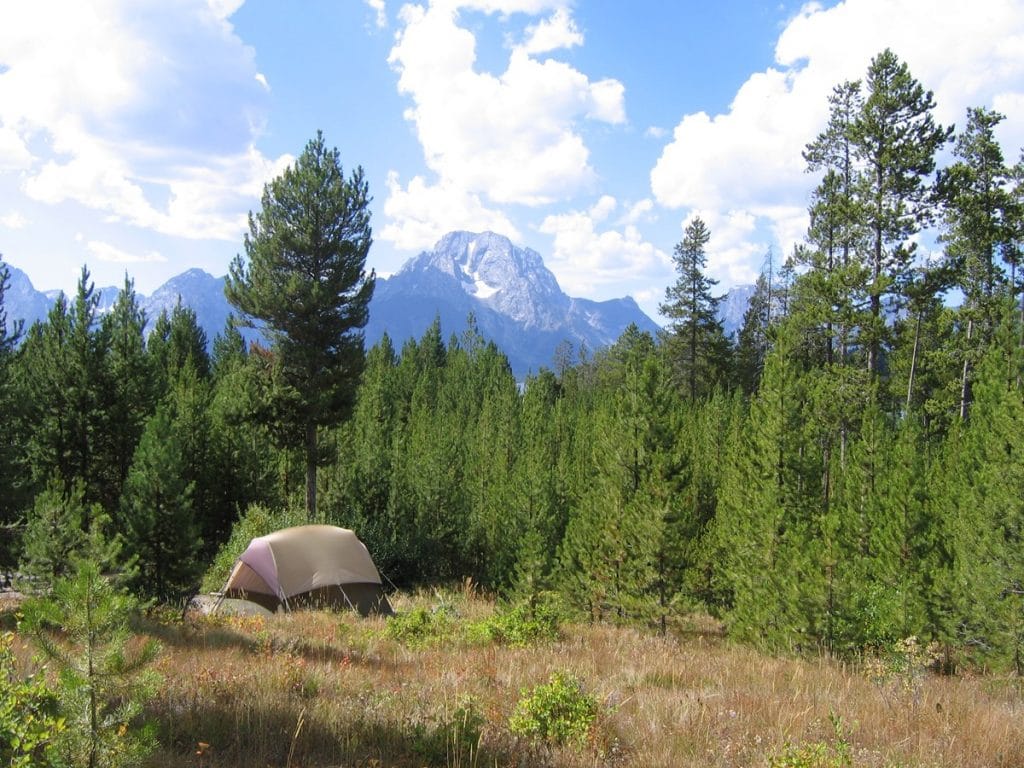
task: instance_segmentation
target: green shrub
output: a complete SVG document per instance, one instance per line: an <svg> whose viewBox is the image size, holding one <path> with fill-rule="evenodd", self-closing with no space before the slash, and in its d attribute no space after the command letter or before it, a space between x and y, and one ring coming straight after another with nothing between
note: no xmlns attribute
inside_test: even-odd
<svg viewBox="0 0 1024 768"><path fill-rule="evenodd" d="M447 710L432 724L417 723L413 728L413 750L419 758L433 764L456 765L474 765L474 758L478 751L482 730L486 722L475 699L466 697L457 701L454 710Z"/></svg>
<svg viewBox="0 0 1024 768"><path fill-rule="evenodd" d="M260 504L250 505L233 526L229 539L220 549L202 580L201 589L206 593L219 591L224 585L237 559L244 551L253 538L266 535L279 529L306 524L308 519L304 510L296 509L272 510Z"/></svg>
<svg viewBox="0 0 1024 768"><path fill-rule="evenodd" d="M494 616L467 626L467 636L472 640L497 643L510 646L527 646L535 643L558 640L561 618L556 601L549 599L540 599L536 601L527 601L497 612Z"/></svg>
<svg viewBox="0 0 1024 768"><path fill-rule="evenodd" d="M509 728L513 734L560 744L572 744L579 747L585 743L597 718L599 707L596 699L584 691L579 681L567 673L556 672L550 678L548 683L539 685L529 691L524 689L509 722Z"/></svg>
<svg viewBox="0 0 1024 768"><path fill-rule="evenodd" d="M417 648L427 646L451 634L455 622L449 611L441 608L431 610L423 607L418 607L411 610L397 614L388 620L384 630L385 636L407 646Z"/></svg>
<svg viewBox="0 0 1024 768"><path fill-rule="evenodd" d="M829 718L835 735L831 742L815 742L797 745L786 744L779 753L769 756L769 768L852 768L853 764L852 752L844 728L842 718L834 714L830 714Z"/></svg>
<svg viewBox="0 0 1024 768"><path fill-rule="evenodd" d="M12 649L13 633L5 633L0 636L0 764L14 768L45 768L52 765L51 755L53 743L64 730L64 719L58 716L58 697L40 676L19 677Z"/></svg>
<svg viewBox="0 0 1024 768"><path fill-rule="evenodd" d="M923 646L916 636L912 635L878 649L871 655L866 658L864 668L866 675L878 685L884 687L889 686L905 694L912 694L917 697L924 679L928 672L940 659L940 647L936 641Z"/></svg>

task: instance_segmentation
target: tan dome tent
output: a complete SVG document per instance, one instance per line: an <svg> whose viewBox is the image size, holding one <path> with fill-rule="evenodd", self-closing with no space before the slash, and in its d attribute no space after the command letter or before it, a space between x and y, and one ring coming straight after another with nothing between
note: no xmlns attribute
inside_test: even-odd
<svg viewBox="0 0 1024 768"><path fill-rule="evenodd" d="M381 579L366 547L351 530L327 525L307 525L284 529L253 539L237 561L223 589L221 598L240 598L255 602L273 611L281 609L288 610L299 605L351 607L364 616L373 613L392 614L392 609L383 590Z"/></svg>

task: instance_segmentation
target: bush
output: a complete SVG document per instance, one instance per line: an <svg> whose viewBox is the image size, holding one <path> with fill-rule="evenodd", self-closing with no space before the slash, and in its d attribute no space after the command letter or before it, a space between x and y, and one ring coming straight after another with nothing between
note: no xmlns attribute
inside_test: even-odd
<svg viewBox="0 0 1024 768"><path fill-rule="evenodd" d="M225 583L237 559L244 551L253 538L266 535L283 528L306 524L308 519L304 510L297 509L272 510L260 504L250 505L234 525L228 541L221 547L203 578L201 588L206 593L219 591Z"/></svg>
<svg viewBox="0 0 1024 768"><path fill-rule="evenodd" d="M446 710L433 724L416 724L413 728L413 750L420 758L433 764L458 765L474 765L474 756L478 753L482 730L486 722L479 710L477 702L471 697L466 697L457 701L454 710Z"/></svg>
<svg viewBox="0 0 1024 768"><path fill-rule="evenodd" d="M833 729L834 737L832 743L816 742L798 745L786 744L780 752L769 757L769 768L852 768L853 764L852 751L846 735L842 718L832 713L829 717Z"/></svg>
<svg viewBox="0 0 1024 768"><path fill-rule="evenodd" d="M561 616L556 600L548 594L535 601L528 601L498 612L492 617L470 625L466 628L469 639L478 639L510 646L526 646L541 642L553 641L559 638Z"/></svg>
<svg viewBox="0 0 1024 768"><path fill-rule="evenodd" d="M579 681L570 675L558 672L551 676L548 683L539 685L530 691L524 689L509 722L509 728L513 734L560 744L566 743L581 746L585 743L597 718L599 707L595 698L584 691Z"/></svg>
<svg viewBox="0 0 1024 768"><path fill-rule="evenodd" d="M64 720L58 716L58 697L40 676L20 677L15 668L15 661L12 649L13 633L4 633L0 638L0 764L14 768L44 768L52 765L51 754L54 741L64 731Z"/></svg>
<svg viewBox="0 0 1024 768"><path fill-rule="evenodd" d="M385 636L410 647L417 648L423 647L451 634L454 622L450 612L443 607L431 610L423 607L418 607L406 612L397 614L388 620L384 630Z"/></svg>

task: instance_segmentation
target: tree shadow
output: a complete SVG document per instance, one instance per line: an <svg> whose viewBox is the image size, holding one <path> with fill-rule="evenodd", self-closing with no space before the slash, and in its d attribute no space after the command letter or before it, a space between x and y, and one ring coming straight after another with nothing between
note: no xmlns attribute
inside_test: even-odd
<svg viewBox="0 0 1024 768"><path fill-rule="evenodd" d="M299 636L282 636L280 632L260 631L252 632L223 624L191 620L187 614L184 619L168 620L138 616L133 623L133 631L157 639L166 647L198 651L237 650L254 655L277 654L300 657L309 662L328 664L364 666L375 670L400 668L408 665L385 658L381 655L368 653L356 647L327 642L314 642Z"/></svg>
<svg viewBox="0 0 1024 768"><path fill-rule="evenodd" d="M206 768L271 765L316 768L331 766L390 766L416 768L427 766L490 766L516 764L508 745L490 745L475 732L461 731L458 722L410 721L398 722L363 712L328 724L309 715L307 709L298 702L293 706L248 706L241 708L231 702L199 702L185 711L149 711L149 718L157 724L160 748L147 763L155 768L200 764ZM198 742L206 744L201 763L197 754Z"/></svg>

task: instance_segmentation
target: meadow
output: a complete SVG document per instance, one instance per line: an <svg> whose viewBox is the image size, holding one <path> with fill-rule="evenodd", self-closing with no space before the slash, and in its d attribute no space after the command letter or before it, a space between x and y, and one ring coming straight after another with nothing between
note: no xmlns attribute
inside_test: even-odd
<svg viewBox="0 0 1024 768"><path fill-rule="evenodd" d="M503 610L468 587L462 591L399 596L394 600L399 619L361 618L351 613L312 612L243 616L160 613L143 620L136 631L159 638L163 649L155 665L164 681L146 714L158 724L160 747L146 762L155 768L386 766L769 766L773 768L837 768L849 766L1024 766L1024 692L1018 679L979 674L940 675L931 669L929 654L912 643L848 664L820 657L779 658L728 641L714 620L695 616L664 637L654 631L603 624L560 624L556 636L520 637L499 622ZM514 717L535 691L555 675L579 684L565 698L535 713L546 726L579 715L571 696L583 697L595 706L574 738L527 730ZM21 641L17 654L26 667L32 666L32 650Z"/></svg>

